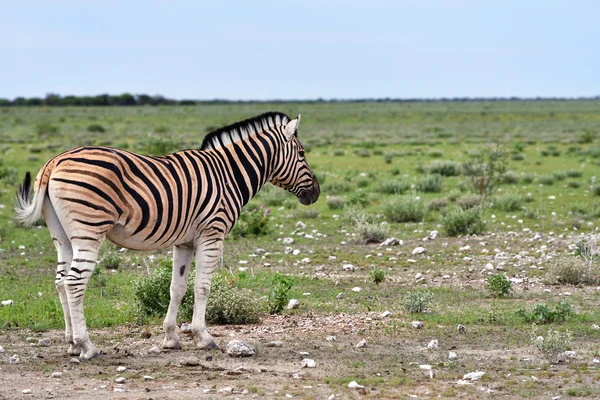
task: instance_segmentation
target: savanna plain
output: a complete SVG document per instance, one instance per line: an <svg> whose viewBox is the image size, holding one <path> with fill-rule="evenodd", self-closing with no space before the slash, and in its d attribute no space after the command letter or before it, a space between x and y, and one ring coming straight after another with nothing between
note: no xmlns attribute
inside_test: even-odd
<svg viewBox="0 0 600 400"><path fill-rule="evenodd" d="M374 399L413 398L600 398L600 231L600 182L596 181L600 163L600 100L570 101L418 102L208 104L191 106L95 107L0 107L0 301L0 380L0 399L27 398L227 398ZM154 352L162 337L161 324L168 302L171 251L135 252L105 243L84 301L90 335L103 354L95 360L79 362L66 354L61 306L53 283L57 256L43 220L31 229L16 225L13 212L15 192L26 171L37 172L47 159L69 148L86 145L104 145L155 156L198 146L211 130L272 110L303 116L298 135L322 187L319 202L305 208L292 196L268 184L246 207L239 222L227 239L221 267L215 275L208 309L209 329L223 350L229 341L239 338L256 350L252 357L234 358L219 350L199 352L185 332L191 308L189 295L184 299L179 319L182 350Z"/></svg>

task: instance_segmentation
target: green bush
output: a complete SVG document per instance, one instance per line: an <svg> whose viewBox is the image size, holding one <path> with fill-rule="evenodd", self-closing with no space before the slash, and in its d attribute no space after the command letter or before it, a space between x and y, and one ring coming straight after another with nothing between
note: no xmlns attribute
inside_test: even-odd
<svg viewBox="0 0 600 400"><path fill-rule="evenodd" d="M329 209L335 210L342 209L344 208L346 204L346 200L343 198L335 196L331 196L326 199L326 203Z"/></svg>
<svg viewBox="0 0 600 400"><path fill-rule="evenodd" d="M552 174L552 175L557 181L561 181L565 179L567 176L565 172L563 171L554 171Z"/></svg>
<svg viewBox="0 0 600 400"><path fill-rule="evenodd" d="M596 282L596 275L593 266L593 264L579 257L563 255L554 258L549 261L547 269L547 275L549 283L555 283L576 285Z"/></svg>
<svg viewBox="0 0 600 400"><path fill-rule="evenodd" d="M116 270L122 265L124 261L124 257L119 251L110 250L105 252L99 265L105 268L105 269Z"/></svg>
<svg viewBox="0 0 600 400"><path fill-rule="evenodd" d="M443 187L442 180L442 175L428 175L422 178L416 185L416 190L420 192L429 193L438 193L442 191Z"/></svg>
<svg viewBox="0 0 600 400"><path fill-rule="evenodd" d="M494 207L507 212L511 212L516 211L521 209L524 201L523 197L517 194L513 193L506 193L499 196L496 196L494 200Z"/></svg>
<svg viewBox="0 0 600 400"><path fill-rule="evenodd" d="M352 185L344 181L334 181L332 182L328 182L321 186L323 193L330 195L335 195L346 192L350 191L352 189Z"/></svg>
<svg viewBox="0 0 600 400"><path fill-rule="evenodd" d="M381 283L385 280L385 271L381 269L377 268L376 268L371 271L370 276L371 276L371 280L377 285Z"/></svg>
<svg viewBox="0 0 600 400"><path fill-rule="evenodd" d="M36 134L42 138L44 138L58 135L60 132L60 128L49 123L43 122L36 125Z"/></svg>
<svg viewBox="0 0 600 400"><path fill-rule="evenodd" d="M555 177L552 175L542 175L538 177L538 182L541 184L549 186L553 185L555 182Z"/></svg>
<svg viewBox="0 0 600 400"><path fill-rule="evenodd" d="M402 196L395 195L386 201L383 205L383 213L390 221L397 222L421 222L425 216L426 208L422 200L416 198L414 195Z"/></svg>
<svg viewBox="0 0 600 400"><path fill-rule="evenodd" d="M568 169L570 170L565 170L564 172L567 177L573 178L577 178L582 176L583 175L583 171L582 170L572 169Z"/></svg>
<svg viewBox="0 0 600 400"><path fill-rule="evenodd" d="M448 199L444 198L435 198L430 200L427 204L427 209L431 211L438 211L444 209L448 204Z"/></svg>
<svg viewBox="0 0 600 400"><path fill-rule="evenodd" d="M533 183L534 179L534 175L529 173L525 173L524 175L523 173L521 179L524 184L529 184Z"/></svg>
<svg viewBox="0 0 600 400"><path fill-rule="evenodd" d="M344 209L344 213L342 218L343 222L352 224L356 224L364 222L372 222L372 218L365 213L364 209L360 206L351 204Z"/></svg>
<svg viewBox="0 0 600 400"><path fill-rule="evenodd" d="M90 132L97 132L102 133L106 131L104 127L100 124L94 123L87 126L87 131Z"/></svg>
<svg viewBox="0 0 600 400"><path fill-rule="evenodd" d="M423 313L429 310L430 304L432 303L434 296L430 291L417 289L406 293L404 297L404 308L407 312L412 313Z"/></svg>
<svg viewBox="0 0 600 400"><path fill-rule="evenodd" d="M364 148L360 149L358 149L354 152L360 157L371 157L371 150Z"/></svg>
<svg viewBox="0 0 600 400"><path fill-rule="evenodd" d="M296 218L303 219L314 219L319 218L320 214L318 210L314 208L303 208L298 211L296 211L294 215Z"/></svg>
<svg viewBox="0 0 600 400"><path fill-rule="evenodd" d="M383 241L388 237L389 233L389 225L385 222L378 223L374 223L363 221L359 221L356 226L356 232L363 243L379 243Z"/></svg>
<svg viewBox="0 0 600 400"><path fill-rule="evenodd" d="M558 302L553 310L552 305L544 304L535 304L531 309L531 311L527 311L526 309L522 308L516 311L516 315L521 318L527 323L543 324L558 323L564 322L571 316L575 315L574 311L569 303L565 302Z"/></svg>
<svg viewBox="0 0 600 400"><path fill-rule="evenodd" d="M276 272L271 279L271 290L268 296L268 310L270 314L279 314L285 307L289 300L289 293L294 283L292 277L286 276Z"/></svg>
<svg viewBox="0 0 600 400"><path fill-rule="evenodd" d="M531 337L532 342L537 349L543 353L547 360L551 363L558 363L561 359L561 354L565 352L570 346L572 339L572 333L567 329L565 332L555 331L550 328L545 336L541 336L537 334L537 330L534 328Z"/></svg>
<svg viewBox="0 0 600 400"><path fill-rule="evenodd" d="M361 177L357 179L356 180L356 184L358 188L364 188L368 186L369 186L372 181L372 179L370 179L367 177Z"/></svg>
<svg viewBox="0 0 600 400"><path fill-rule="evenodd" d="M403 194L407 190L408 186L405 182L397 180L388 180L380 183L380 184L377 190L379 192L387 194Z"/></svg>
<svg viewBox="0 0 600 400"><path fill-rule="evenodd" d="M180 150L182 146L181 142L175 139L161 136L148 135L147 137L137 144L137 149L142 153L148 155L154 155L159 156L169 154Z"/></svg>
<svg viewBox="0 0 600 400"><path fill-rule="evenodd" d="M468 194L463 196L456 200L456 205L462 209L463 209L465 210L483 206L482 205L483 200L482 196L474 194Z"/></svg>
<svg viewBox="0 0 600 400"><path fill-rule="evenodd" d="M259 307L258 302L249 291L240 289L235 286L235 280L228 276L226 271L219 271L213 275L211 286L211 293L207 303L206 312L206 321L210 323L231 324L257 323L259 319L258 311ZM162 317L166 315L169 306L172 264L170 260L164 259L159 261L158 266L155 271L134 281L133 288L138 312L140 317L149 316L157 316ZM188 281L187 290L180 305L179 314L182 320L191 320L193 314L194 296L194 271L191 271Z"/></svg>
<svg viewBox="0 0 600 400"><path fill-rule="evenodd" d="M436 174L444 176L457 176L461 174L461 164L458 162L447 160L435 160L424 168L428 172L431 174Z"/></svg>
<svg viewBox="0 0 600 400"><path fill-rule="evenodd" d="M503 274L494 274L487 279L486 287L492 296L496 298L502 298L506 297L510 294L511 288L511 283L507 277Z"/></svg>
<svg viewBox="0 0 600 400"><path fill-rule="evenodd" d="M444 229L449 236L457 236L465 234L481 234L486 231L486 227L485 223L482 219L482 213L480 208L475 208L464 210L458 207L449 210L447 214L443 216L441 221Z"/></svg>
<svg viewBox="0 0 600 400"><path fill-rule="evenodd" d="M505 172L505 173L502 177L502 183L507 184L516 184L518 183L520 178L518 174L515 172L510 170Z"/></svg>
<svg viewBox="0 0 600 400"><path fill-rule="evenodd" d="M567 186L571 188L579 188L581 185L581 183L577 181L572 180L568 180L567 182Z"/></svg>
<svg viewBox="0 0 600 400"><path fill-rule="evenodd" d="M270 209L265 210L263 204L258 208L253 208L250 210L242 210L239 219L231 231L232 237L242 237L266 235L272 231L271 220L269 217Z"/></svg>
<svg viewBox="0 0 600 400"><path fill-rule="evenodd" d="M349 199L348 203L352 205L358 205L362 207L367 207L370 203L370 201L368 193L363 191L359 189L360 190L356 191L354 195Z"/></svg>
<svg viewBox="0 0 600 400"><path fill-rule="evenodd" d="M267 206L276 207L282 206L286 200L292 196L284 190L277 187L271 184L267 184L260 190L257 197Z"/></svg>
<svg viewBox="0 0 600 400"><path fill-rule="evenodd" d="M333 151L332 155L335 156L343 156L345 155L345 151L341 149L337 149Z"/></svg>

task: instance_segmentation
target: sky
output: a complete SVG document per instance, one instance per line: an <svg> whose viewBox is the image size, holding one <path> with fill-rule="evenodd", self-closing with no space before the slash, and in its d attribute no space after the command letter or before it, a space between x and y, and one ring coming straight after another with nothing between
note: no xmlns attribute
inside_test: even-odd
<svg viewBox="0 0 600 400"><path fill-rule="evenodd" d="M44 96L48 93L81 95L133 93L158 94L177 99L228 99L235 100L302 99L488 97L575 97L600 95L600 0L400 0L392 1L378 0L178 1L132 0L2 1L0 16L0 98Z"/></svg>

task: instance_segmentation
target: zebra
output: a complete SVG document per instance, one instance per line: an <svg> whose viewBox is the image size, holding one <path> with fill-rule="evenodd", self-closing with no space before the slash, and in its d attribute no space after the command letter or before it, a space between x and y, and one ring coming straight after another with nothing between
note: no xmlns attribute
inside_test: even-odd
<svg viewBox="0 0 600 400"><path fill-rule="evenodd" d="M179 151L165 156L146 156L109 147L88 146L72 149L50 159L36 175L33 193L31 189L31 176L28 171L18 190L15 211L17 220L24 226L31 226L43 215L58 255L55 284L61 301L65 322L65 336L69 354L84 359L97 358L97 350L90 340L84 316L83 301L87 283L95 268L101 244L106 239L122 247L135 250L154 250L173 247L173 264L169 307L163 324L164 336L160 346L165 349L179 349L180 343L176 330L176 318L180 302L185 294L192 258L196 260L193 319L191 325L197 348L209 349L218 347L205 326L206 303L210 292L211 277L223 252L224 239L239 217L242 208L267 182L293 193L302 205L309 205L317 201L321 192L318 180L306 160L304 147L298 139L299 114L294 120L281 112L269 112L219 129L205 136L200 149Z"/></svg>

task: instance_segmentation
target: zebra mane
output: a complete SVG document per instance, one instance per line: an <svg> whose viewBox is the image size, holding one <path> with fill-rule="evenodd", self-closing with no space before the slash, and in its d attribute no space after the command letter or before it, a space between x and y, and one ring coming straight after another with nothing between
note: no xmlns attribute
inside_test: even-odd
<svg viewBox="0 0 600 400"><path fill-rule="evenodd" d="M291 120L286 114L278 112L268 112L224 127L205 135L200 150L218 149L227 145L252 136L267 129L273 128L279 125L284 124Z"/></svg>

